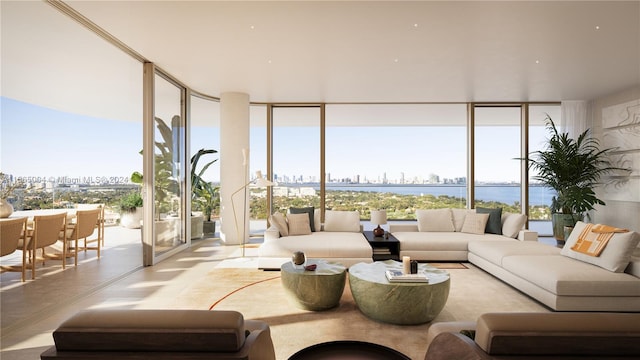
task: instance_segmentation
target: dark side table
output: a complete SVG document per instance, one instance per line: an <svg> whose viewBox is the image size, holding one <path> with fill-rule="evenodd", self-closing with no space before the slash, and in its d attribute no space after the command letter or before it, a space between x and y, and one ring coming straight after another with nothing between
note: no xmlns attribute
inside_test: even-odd
<svg viewBox="0 0 640 360"><path fill-rule="evenodd" d="M378 237L374 236L373 231L364 231L363 233L373 250L373 257L372 257L374 261L390 260L399 260L400 243L393 235L389 233L387 238L384 236Z"/></svg>

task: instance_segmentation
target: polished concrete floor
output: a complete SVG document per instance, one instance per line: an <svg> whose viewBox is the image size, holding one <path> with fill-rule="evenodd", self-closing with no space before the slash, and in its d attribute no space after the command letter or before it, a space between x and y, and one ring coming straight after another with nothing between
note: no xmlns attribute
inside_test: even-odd
<svg viewBox="0 0 640 360"><path fill-rule="evenodd" d="M1 311L0 360L21 359L39 359L40 353L53 344L51 333L61 322L81 309L94 308L166 308L183 289L189 285L191 280L200 278L236 250L239 246L225 246L216 238L193 240L191 248L151 267L142 267L142 248L140 240L140 231L118 227L107 227L105 231L106 242L99 260L95 251L80 254L78 267L74 267L72 259L64 271L61 267L61 260L48 260L44 266L38 266L35 280L20 281L20 273L4 272L0 275L1 283L0 297ZM2 261L4 265L16 260L6 256Z"/></svg>

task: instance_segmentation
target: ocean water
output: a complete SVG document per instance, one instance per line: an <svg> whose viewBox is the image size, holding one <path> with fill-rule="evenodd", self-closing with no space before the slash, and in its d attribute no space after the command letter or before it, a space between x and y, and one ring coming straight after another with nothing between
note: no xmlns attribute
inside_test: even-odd
<svg viewBox="0 0 640 360"><path fill-rule="evenodd" d="M369 185L357 184L341 185L327 184L326 190L357 191L391 193L405 195L425 195L430 194L436 196L444 195L453 197L466 198L466 187L454 185ZM480 186L476 186L475 194L476 200L491 201L496 201L511 205L520 201L520 186L498 185L484 185ZM553 190L542 186L530 186L529 193L529 203L534 206L551 204L551 200L555 193ZM319 190L319 186L314 186L315 190Z"/></svg>

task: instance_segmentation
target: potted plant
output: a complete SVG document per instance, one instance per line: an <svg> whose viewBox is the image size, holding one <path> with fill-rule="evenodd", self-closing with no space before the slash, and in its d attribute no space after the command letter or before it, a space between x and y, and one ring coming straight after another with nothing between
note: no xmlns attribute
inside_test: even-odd
<svg viewBox="0 0 640 360"><path fill-rule="evenodd" d="M120 224L125 227L133 229L140 228L140 222L142 219L142 209L143 201L140 192L136 191L133 191L121 198L118 207L120 211Z"/></svg>
<svg viewBox="0 0 640 360"><path fill-rule="evenodd" d="M617 171L629 171L631 170L614 166L609 160L609 154L614 148L600 149L599 140L590 136L590 129L585 130L575 139L571 138L568 133L560 133L551 118L547 115L546 119L547 127L551 135L544 149L531 153L532 157L528 159L529 168L536 170L538 174L533 178L555 191L556 195L552 198L551 211L554 236L559 244L563 244L565 237L564 227L574 227L576 221L583 220L589 211L593 210L595 205L606 205L603 201L596 196L595 187L601 184L600 180L603 175Z"/></svg>
<svg viewBox="0 0 640 360"><path fill-rule="evenodd" d="M214 186L212 183L204 182L201 187L197 190L198 200L203 211L204 218L203 231L206 234L215 234L215 220L212 220L212 216L218 208L220 203L219 196L219 186Z"/></svg>
<svg viewBox="0 0 640 360"><path fill-rule="evenodd" d="M202 169L198 170L198 163L200 158L205 155L218 153L216 150L208 149L209 150L201 149L191 158L191 175L192 197L192 208L202 210L204 217L202 233L207 234L215 234L215 221L211 221L212 214L219 204L219 187L209 182L205 181L202 177L205 172L218 159L215 159L205 164Z"/></svg>

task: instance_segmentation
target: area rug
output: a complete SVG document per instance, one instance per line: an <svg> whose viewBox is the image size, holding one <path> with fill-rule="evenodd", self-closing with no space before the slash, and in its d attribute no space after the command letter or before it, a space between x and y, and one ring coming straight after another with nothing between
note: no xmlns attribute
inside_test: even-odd
<svg viewBox="0 0 640 360"><path fill-rule="evenodd" d="M235 310L241 312L245 318L263 320L269 324L277 358L286 359L301 349L315 344L329 341L348 340L372 342L392 348L414 359L423 359L426 352L426 336L430 323L412 326L405 326L386 324L369 319L358 310L347 283L338 307L326 311L316 312L298 309L289 302L281 285L278 272L267 272L255 269L215 268L200 279L193 279L193 284L175 298L174 308L206 309L221 310ZM432 322L467 320L476 320L478 316L485 312L508 311L549 312L547 308L474 266L467 263L468 269L447 269L451 277L450 294L445 308Z"/></svg>
<svg viewBox="0 0 640 360"><path fill-rule="evenodd" d="M430 262L429 265L439 269L466 269L468 268L465 264L461 263L448 263Z"/></svg>

